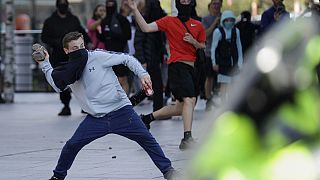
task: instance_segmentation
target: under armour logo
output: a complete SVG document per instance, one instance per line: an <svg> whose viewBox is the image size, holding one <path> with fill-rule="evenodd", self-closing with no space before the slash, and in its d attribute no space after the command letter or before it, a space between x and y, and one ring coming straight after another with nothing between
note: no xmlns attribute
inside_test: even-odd
<svg viewBox="0 0 320 180"><path fill-rule="evenodd" d="M89 70L90 72L95 70L95 68L93 67L91 68L89 68Z"/></svg>

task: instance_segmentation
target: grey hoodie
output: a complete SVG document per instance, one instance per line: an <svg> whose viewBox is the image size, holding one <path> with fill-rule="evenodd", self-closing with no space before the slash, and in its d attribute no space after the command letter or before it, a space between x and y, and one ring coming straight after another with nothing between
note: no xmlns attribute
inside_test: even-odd
<svg viewBox="0 0 320 180"><path fill-rule="evenodd" d="M127 105L131 105L131 103L127 96L125 92L122 88L111 66L122 64L126 66L138 76L141 78L143 76L148 75L139 62L133 57L129 55L121 53L113 53L102 50L97 50L93 51L88 51L88 61L83 71L82 77L77 81L69 86L79 103L81 108L86 112L91 115L95 117L103 117L108 113L119 109ZM55 85L51 75L53 69L51 65L48 60L45 60L39 64L45 74L46 78L49 83L54 89L55 91L60 92L59 88Z"/></svg>
<svg viewBox="0 0 320 180"><path fill-rule="evenodd" d="M213 37L211 49L211 54L212 64L215 65L216 65L216 59L215 52L219 42L221 40L222 36L219 29L217 28L216 28L213 33ZM227 10L223 12L221 16L220 24L223 28L225 32L227 41L228 40L231 40L232 29L226 29L224 26L223 21L228 18L231 18L236 19L232 11L228 10ZM238 64L239 68L241 68L243 63L243 58L241 42L240 37L240 33L239 29L236 29L237 38L236 41L238 52Z"/></svg>

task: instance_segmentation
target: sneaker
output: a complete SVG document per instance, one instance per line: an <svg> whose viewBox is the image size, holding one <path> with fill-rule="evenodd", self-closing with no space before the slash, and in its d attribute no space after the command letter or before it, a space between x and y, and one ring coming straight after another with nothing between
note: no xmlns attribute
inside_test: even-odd
<svg viewBox="0 0 320 180"><path fill-rule="evenodd" d="M48 180L62 180L58 178L59 177L53 176Z"/></svg>
<svg viewBox="0 0 320 180"><path fill-rule="evenodd" d="M151 123L147 121L147 117L143 114L141 114L140 117L148 130L151 128L150 124Z"/></svg>
<svg viewBox="0 0 320 180"><path fill-rule="evenodd" d="M64 107L58 115L61 116L67 116L71 115L71 111L69 107Z"/></svg>
<svg viewBox="0 0 320 180"><path fill-rule="evenodd" d="M170 180L182 180L181 174L177 171L173 169L172 169L168 171L164 176L165 179Z"/></svg>
<svg viewBox="0 0 320 180"><path fill-rule="evenodd" d="M191 137L187 139L182 138L184 139L181 140L180 146L179 144L179 149L182 150L190 149L193 148L193 147L195 143L194 139Z"/></svg>

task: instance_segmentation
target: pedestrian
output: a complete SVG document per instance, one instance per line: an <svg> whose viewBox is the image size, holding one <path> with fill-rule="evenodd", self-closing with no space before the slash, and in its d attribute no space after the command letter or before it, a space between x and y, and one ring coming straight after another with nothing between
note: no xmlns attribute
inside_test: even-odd
<svg viewBox="0 0 320 180"><path fill-rule="evenodd" d="M131 12L131 10L128 6L128 1L126 0L121 0L120 11L120 13L124 18L125 16L130 24L131 34L131 39L128 40L128 44L126 50L125 50L129 55L133 55L135 54L134 41L134 37L136 29L136 24L134 18L134 17ZM128 77L128 83L129 89L128 87L129 92L128 96L131 93L135 94L138 93L141 88L139 78L136 76L130 70Z"/></svg>
<svg viewBox="0 0 320 180"><path fill-rule="evenodd" d="M236 19L232 11L227 10L222 13L220 26L214 30L211 48L212 69L218 74L217 79L220 84L220 90L222 102L226 102L225 101L227 97L226 91L227 93L227 85L233 81L235 77L242 67L243 61L242 49L239 29L235 28L235 23Z"/></svg>
<svg viewBox="0 0 320 180"><path fill-rule="evenodd" d="M87 24L88 34L92 42L92 49L96 49L97 48L101 49L105 49L104 43L97 38L97 33L100 34L102 33L101 26L101 22L104 18L106 16L106 12L105 5L101 4L98 4L95 8L92 16L87 22Z"/></svg>
<svg viewBox="0 0 320 180"><path fill-rule="evenodd" d="M196 86L196 95L197 99L196 100L196 104L199 102L198 95L200 99L201 100L205 101L206 98L205 93L205 78L206 80L205 71L205 64L204 62L196 61L194 65L195 75L195 80L193 80L197 83ZM200 22L201 22L202 18L197 13L196 8L197 4L195 0L194 2L191 9L191 18Z"/></svg>
<svg viewBox="0 0 320 180"><path fill-rule="evenodd" d="M134 46L134 35L136 30L134 17L133 16L131 13L131 10L129 6L128 8L128 1L126 0L122 0L121 2L120 9L120 13L123 17L127 18L127 19L130 24L131 35L131 39L128 40L128 45L125 51L130 55L134 55L135 51Z"/></svg>
<svg viewBox="0 0 320 180"><path fill-rule="evenodd" d="M102 33L100 39L105 43L105 49L109 51L120 52L128 52L128 42L131 38L131 31L130 24L126 17L118 13L117 6L117 0L106 0L106 17L101 21ZM127 95L129 95L129 88L128 77L130 73L129 69L123 65L117 65L113 67L113 68L123 89L124 89Z"/></svg>
<svg viewBox="0 0 320 180"><path fill-rule="evenodd" d="M64 35L70 32L75 31L81 32L84 36L85 43L87 44L91 43L89 38L83 27L82 27L78 18L70 12L68 0L56 0L56 10L50 17L45 20L42 31L41 38L42 42L46 44L49 47L50 59L49 58L51 64L54 68L59 66L63 64L68 61L68 57L65 53L61 42ZM71 115L70 105L71 95L69 89L60 92L60 99L64 106L60 113L57 115L64 116Z"/></svg>
<svg viewBox="0 0 320 180"><path fill-rule="evenodd" d="M161 65L163 61L164 56L166 52L165 45L165 40L163 36L162 32L146 33L142 32L140 28L137 28L135 35L134 48L135 46L135 55L134 55L147 70L151 77L154 93L152 97L153 103L153 111L160 110L163 106L163 84L161 72ZM161 8L159 0L144 0L141 7L142 14L145 20L150 23L163 17L166 15L162 8Z"/></svg>
<svg viewBox="0 0 320 180"><path fill-rule="evenodd" d="M79 126L72 137L67 141L62 150L56 167L53 175L50 180L64 180L77 154L84 146L97 139L111 133L120 135L137 142L145 150L162 173L166 179L173 179L177 174L171 165L171 161L165 156L161 148L133 109L131 104L126 94L119 84L112 68L113 65L123 64L127 66L136 74L140 77L142 85L147 88L151 88L152 85L149 74L144 70L139 62L133 57L125 54L113 53L101 50L89 51L85 49L82 33L73 32L66 34L63 40L63 45L65 53L69 55L69 61L65 64L54 69L48 61L49 55L45 52L46 56L44 61L38 61L50 85L58 92L62 91L69 86L71 88L81 107L88 114Z"/></svg>
<svg viewBox="0 0 320 180"><path fill-rule="evenodd" d="M192 147L194 143L191 132L192 126L193 115L196 98L195 86L196 84L194 81L195 76L194 71L194 63L196 59L196 49L205 47L205 32L204 28L200 22L190 18L192 6L194 2L193 0L175 0L178 11L178 17L167 16L153 22L147 23L139 11L136 3L132 0L128 0L136 19L137 23L143 32L151 32L164 31L168 39L170 50L170 57L168 61L169 66L168 75L171 90L174 96L179 101L174 105L168 105L154 112L144 116L142 116L144 122L149 129L150 127L150 123L157 119L164 119L173 116L182 115L184 128L184 136L179 146L181 150L187 149ZM190 32L189 34L187 28L188 28Z"/></svg>
<svg viewBox="0 0 320 180"><path fill-rule="evenodd" d="M266 10L262 13L260 27L259 31L259 35L261 35L267 31L277 22L290 19L290 15L288 11L286 9L284 3L283 5L283 0L272 0L273 4L270 8Z"/></svg>
<svg viewBox="0 0 320 180"><path fill-rule="evenodd" d="M240 32L240 36L243 54L247 54L246 53L252 46L253 45L256 38L257 30L259 29L259 25L252 23L251 18L251 13L248 11L245 11L241 12L241 19L237 24L236 22L236 27L238 28Z"/></svg>
<svg viewBox="0 0 320 180"><path fill-rule="evenodd" d="M213 95L212 93L213 89L213 88L218 86L217 81L217 74L212 68L211 51L212 37L214 30L218 27L220 23L221 11L223 0L211 0L211 1L208 6L209 13L210 14L202 18L202 23L206 30L206 47L205 52L206 56L205 67L205 73L206 75L205 86L206 106L207 111L211 110L212 106L214 103L212 99Z"/></svg>

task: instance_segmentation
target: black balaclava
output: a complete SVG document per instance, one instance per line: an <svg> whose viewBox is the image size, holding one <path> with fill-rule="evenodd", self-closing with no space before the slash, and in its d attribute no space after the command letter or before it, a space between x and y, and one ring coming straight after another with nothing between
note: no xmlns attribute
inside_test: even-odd
<svg viewBox="0 0 320 180"><path fill-rule="evenodd" d="M67 13L69 9L69 5L68 0L64 0L66 1L63 3L61 3L61 0L57 0L56 2L56 6L58 10L61 14L67 14Z"/></svg>
<svg viewBox="0 0 320 180"><path fill-rule="evenodd" d="M191 0L190 4L186 5L180 3L180 0L175 0L177 11L178 9L178 16L177 16L180 20L184 22L188 21L191 16L192 8L194 1L195 0Z"/></svg>
<svg viewBox="0 0 320 180"><path fill-rule="evenodd" d="M241 14L241 21L244 22L250 22L251 20L251 15L249 11L243 11Z"/></svg>
<svg viewBox="0 0 320 180"><path fill-rule="evenodd" d="M117 1L115 0L106 0L106 10L107 16L110 16L116 13L117 11ZM113 6L108 6L108 2L113 2Z"/></svg>

